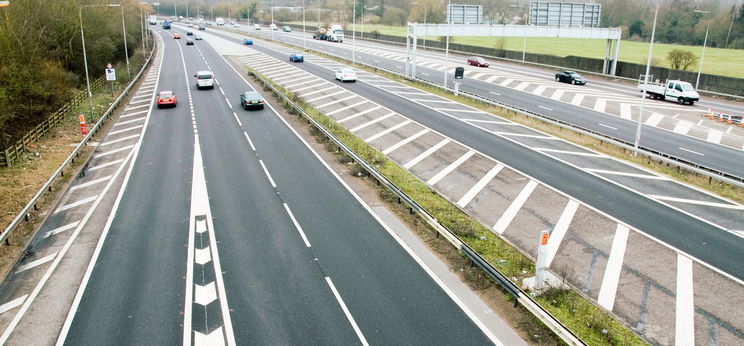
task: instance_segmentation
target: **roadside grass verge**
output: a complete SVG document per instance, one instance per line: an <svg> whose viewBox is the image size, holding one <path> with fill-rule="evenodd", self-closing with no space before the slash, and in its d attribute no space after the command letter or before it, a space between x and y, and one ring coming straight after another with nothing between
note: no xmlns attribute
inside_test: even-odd
<svg viewBox="0 0 744 346"><path fill-rule="evenodd" d="M606 42L600 39L541 38L527 38L526 50L529 53L544 54L564 57L569 56L578 56L599 59L604 59ZM702 68L703 73L740 78L744 78L744 50L738 49L727 49L711 47L706 47L705 56ZM504 49L521 52L523 48L523 37L454 37L454 42L462 44L493 48L503 38L506 43ZM641 64L645 64L647 59L649 42L622 40L620 47L620 61ZM694 46L674 44L654 43L653 57L661 63L657 66L670 68L669 62L666 58L668 53L674 49L688 50L700 58L702 51L702 46ZM372 31L376 31L380 34L405 37L407 28L402 26L373 25L369 24L362 25L358 24L356 28L358 37L364 32L364 38L371 38ZM438 40L438 37L426 37L427 41ZM308 30L313 30L315 23L307 26ZM691 70L696 71L699 66L695 63ZM302 25L301 21L291 23ZM423 36L418 39L423 40Z"/></svg>
<svg viewBox="0 0 744 346"><path fill-rule="evenodd" d="M524 278L534 275L534 264L532 260L479 223L417 178L410 174L370 145L360 139L330 118L315 109L277 84L262 76L254 70L246 66L249 73L267 80L275 89L288 96L292 101L303 109L306 114L324 127L415 201L447 228L456 234L482 256L517 284ZM640 345L645 343L622 324L579 294L572 290L560 290L560 303L554 299L556 295L537 299L540 304L558 318L588 344L611 344ZM356 175L365 174L361 171L352 169L352 173ZM282 103L293 112L289 103ZM266 86L265 91L271 90Z"/></svg>
<svg viewBox="0 0 744 346"><path fill-rule="evenodd" d="M90 107L87 99L83 100L78 106L36 142L29 145L23 153L13 163L13 167L0 167L0 230L4 230L46 182L51 175L70 154L82 138L78 115L86 113L86 124L89 131L115 99L111 94L111 86L107 82L93 92L93 115L90 115ZM63 170L63 176L56 179L52 185L52 192L45 193L37 204L39 211L30 213L27 221L15 229L8 237L8 245L0 243L0 277L4 278L18 258L22 256L31 237L61 194L87 156L93 151L94 147L87 146L81 150L78 159ZM126 87L126 65L117 66L118 71L124 71L120 82L114 82L116 96ZM144 62L141 51L137 51L130 61L131 70L138 72Z"/></svg>

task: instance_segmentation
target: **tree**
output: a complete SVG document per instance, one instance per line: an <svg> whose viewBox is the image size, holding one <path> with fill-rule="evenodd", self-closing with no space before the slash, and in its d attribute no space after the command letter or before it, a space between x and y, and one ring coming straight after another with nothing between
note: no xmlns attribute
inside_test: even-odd
<svg viewBox="0 0 744 346"><path fill-rule="evenodd" d="M440 23L445 21L444 3L439 0L417 0L415 6L412 7L408 21L423 23Z"/></svg>
<svg viewBox="0 0 744 346"><path fill-rule="evenodd" d="M386 25L399 26L406 24L408 15L405 11L399 8L395 7L391 7L386 10L384 15L382 18L382 24Z"/></svg>
<svg viewBox="0 0 744 346"><path fill-rule="evenodd" d="M644 32L645 24L640 20L635 20L628 28L628 37L632 37L636 36L638 37L642 37L644 36Z"/></svg>
<svg viewBox="0 0 744 346"><path fill-rule="evenodd" d="M667 59L670 63L670 67L673 69L679 69L686 70L697 61L697 57L690 51L679 49L672 49L667 55Z"/></svg>

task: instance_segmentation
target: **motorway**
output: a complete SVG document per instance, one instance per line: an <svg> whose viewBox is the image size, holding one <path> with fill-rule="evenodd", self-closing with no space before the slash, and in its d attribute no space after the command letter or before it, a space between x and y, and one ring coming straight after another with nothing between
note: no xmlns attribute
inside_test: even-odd
<svg viewBox="0 0 744 346"><path fill-rule="evenodd" d="M184 46L185 40L173 40L168 31L156 30L163 38L164 58L158 77L148 77L149 88L174 91L179 100L176 108L141 110L153 101L146 94L123 123L144 130L143 136L129 135L112 142L137 141L118 149L100 153L96 157L128 156L112 162L125 164L133 157L102 234L59 335L59 343L81 345L130 343L137 344L233 345L238 344L498 344L502 343L399 237L343 182L270 106L253 112L240 109L238 95L252 86L208 45ZM24 315L32 301L19 298L2 306L0 318L5 324L9 311L18 312L3 336L5 342ZM218 84L212 90L197 90L191 76L198 70L214 71ZM44 253L44 244L79 223L41 233L34 242L37 253ZM14 298L23 286L11 274L0 291L4 299ZM32 274L49 264L30 255L22 272ZM98 178L91 172L90 178L81 175L80 187L89 187L111 177ZM60 206L55 215L75 213L82 202ZM44 315L44 306L29 310ZM117 135L131 129L117 130Z"/></svg>
<svg viewBox="0 0 744 346"><path fill-rule="evenodd" d="M66 339L69 344L113 343L125 337L136 344L172 344L181 342L182 333L172 327L181 324L179 312L184 310L184 276L188 277L185 244L195 241L186 237L192 221L199 227L198 215L188 216L191 185L199 181L190 177L195 149L204 160L200 167L195 160L193 170L203 170L204 195L213 218L210 242L213 261L221 260L221 270L194 268L197 285L207 285L222 276L225 287L199 308L198 291L191 321L195 332L207 335L224 326L226 338L244 344L329 344L452 343L485 344L489 339L402 249L379 223L303 144L270 108L249 113L235 107L238 94L250 87L222 59L209 49L191 49L165 36L165 63L158 89L173 89L182 101L177 109L155 110L139 156L103 250L108 255L100 258ZM202 68L214 71L220 85L213 90L193 90L193 102L187 90L194 88L189 75ZM194 128L191 132L190 105L196 115ZM104 315L121 317L117 320L99 318ZM196 229L196 242L204 241ZM343 297L344 309L336 302ZM191 192L191 204L198 197ZM227 308L218 309L216 300ZM194 150L194 136L199 138Z"/></svg>
<svg viewBox="0 0 744 346"><path fill-rule="evenodd" d="M431 117L432 109L410 101L396 94L401 89L390 89L378 88L366 83L341 86L391 109L473 148L565 193L639 229L739 279L744 279L744 271L739 265L742 243L740 231L744 210L737 204L724 205L727 202L674 183L652 179L639 179L627 180L627 176L618 179L596 174L588 174L587 170L565 161L564 156L553 157L544 152L537 153L527 145L515 145L512 138L500 138L473 123L459 121L450 117ZM327 68L313 64L299 64L298 67L326 80L332 80L332 72ZM662 194L680 193L679 197L698 199L697 203L666 203L662 200L651 198L655 193ZM253 48L285 61L285 54L269 47L258 44ZM711 208L705 200L720 202L721 208ZM679 230L685 230L685 237L678 237Z"/></svg>
<svg viewBox="0 0 744 346"><path fill-rule="evenodd" d="M569 86L563 87L553 81L549 73L516 66L503 66L495 63L488 69L466 68L466 78L459 81L461 90L489 99L572 124L614 138L629 142L634 142L637 120L638 94L631 88L618 83L598 82L599 88L591 78L588 84L597 90L588 91L586 87ZM644 148L676 157L685 161L732 175L744 179L744 166L737 164L744 159L744 137L730 136L731 127L715 130L703 127L697 128L700 116L709 106L744 114L744 107L728 103L722 103L705 99L696 106L678 106L674 103L647 100L640 145ZM401 73L405 72L404 61L405 47L358 40L356 56L358 61ZM438 84L442 84L444 53L421 51L417 54L422 62L416 69L417 77ZM340 44L314 40L307 34L304 43L309 48L351 59L351 38ZM303 43L302 32L292 33L275 32L275 38L301 47ZM521 77L513 77L501 85L495 76L517 70ZM449 70L456 65L463 66L464 57L450 56ZM589 98L602 100L601 112L594 104L586 105ZM572 101L572 93L578 93L585 106ZM682 113L689 113L690 121L675 121ZM454 81L451 74L447 84L452 88ZM270 37L267 32L257 31L255 34ZM560 97L552 97L554 90L559 91ZM615 110L609 105L605 113L605 105L614 103ZM619 115L627 106L628 114ZM439 63L425 63L426 58ZM729 145L725 145L728 135L731 139ZM668 116L660 116L665 112L673 112ZM242 28L249 34L254 34L251 30ZM598 96L605 90L608 96ZM617 116L606 113L617 111ZM719 125L712 121L713 126Z"/></svg>

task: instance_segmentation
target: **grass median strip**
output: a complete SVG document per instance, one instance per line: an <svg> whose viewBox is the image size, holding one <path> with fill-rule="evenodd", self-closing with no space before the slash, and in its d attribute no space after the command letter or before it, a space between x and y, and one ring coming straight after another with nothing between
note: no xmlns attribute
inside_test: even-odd
<svg viewBox="0 0 744 346"><path fill-rule="evenodd" d="M532 260L502 239L497 236L429 187L423 182L406 171L377 150L322 113L313 108L293 94L247 66L251 74L270 83L272 87L288 97L292 102L301 107L306 114L321 125L357 154L436 218L438 222L456 234L466 243L517 284L524 278L534 275L534 264ZM565 289L553 289L536 298L539 303L589 344L645 344L642 340L614 318L576 292ZM364 175L363 169L359 166L351 170L354 175ZM288 103L284 106L293 111Z"/></svg>

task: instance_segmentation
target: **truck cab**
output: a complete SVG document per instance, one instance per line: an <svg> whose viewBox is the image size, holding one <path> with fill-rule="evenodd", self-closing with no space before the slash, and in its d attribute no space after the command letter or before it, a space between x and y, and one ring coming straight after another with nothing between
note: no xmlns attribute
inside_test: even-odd
<svg viewBox="0 0 744 346"><path fill-rule="evenodd" d="M699 95L691 84L687 82L676 80L667 81L665 97L670 98L676 100L681 104L689 103L691 106L695 102L699 100Z"/></svg>
<svg viewBox="0 0 744 346"><path fill-rule="evenodd" d="M343 42L344 36L343 26L335 24L330 28L330 32L328 35L328 41L339 42Z"/></svg>

